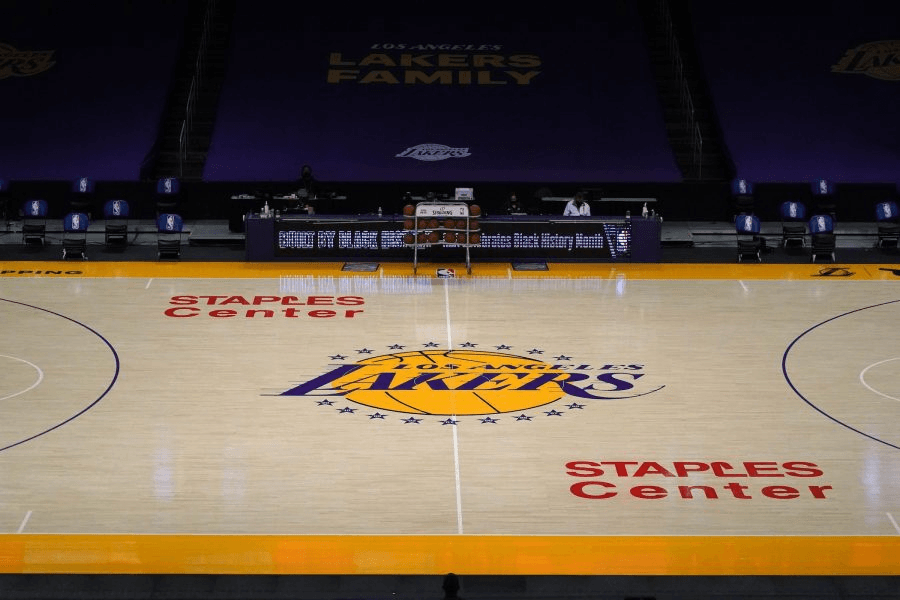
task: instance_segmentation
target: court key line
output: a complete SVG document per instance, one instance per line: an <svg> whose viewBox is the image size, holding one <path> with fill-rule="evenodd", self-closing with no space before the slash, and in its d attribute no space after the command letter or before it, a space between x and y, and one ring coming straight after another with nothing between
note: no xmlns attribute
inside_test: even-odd
<svg viewBox="0 0 900 600"><path fill-rule="evenodd" d="M463 525L461 501L461 482L459 456L458 429L454 424L452 428L454 461L455 487L457 510L457 524L458 534L463 534ZM452 340L449 298L449 280L445 278L444 283L445 307L445 315L447 331L447 343L448 351L452 351L453 347ZM451 419L456 420L456 415L451 415Z"/></svg>

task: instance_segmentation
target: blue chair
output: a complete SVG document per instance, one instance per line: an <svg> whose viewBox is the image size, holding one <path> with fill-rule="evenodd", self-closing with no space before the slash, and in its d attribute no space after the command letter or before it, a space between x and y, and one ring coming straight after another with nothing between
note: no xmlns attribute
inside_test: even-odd
<svg viewBox="0 0 900 600"><path fill-rule="evenodd" d="M761 263L761 254L765 246L765 240L760 234L761 224L757 216L745 214L737 216L735 220L735 229L737 238L738 262L742 262L746 258L754 258Z"/></svg>
<svg viewBox="0 0 900 600"><path fill-rule="evenodd" d="M126 200L114 199L107 201L104 205L105 233L105 244L108 246L122 246L127 245L128 229L130 213L129 203Z"/></svg>
<svg viewBox="0 0 900 600"><path fill-rule="evenodd" d="M886 201L876 204L877 247L897 247L900 240L900 214L897 203L893 201Z"/></svg>
<svg viewBox="0 0 900 600"><path fill-rule="evenodd" d="M733 208L735 216L743 214L754 214L755 206L755 200L753 184L745 179L734 179L731 183L731 195Z"/></svg>
<svg viewBox="0 0 900 600"><path fill-rule="evenodd" d="M836 237L834 233L834 221L831 215L825 214L817 214L810 218L808 224L811 237L811 258L812 262L816 262L819 257L824 257L830 259L831 263L835 261L835 257Z"/></svg>
<svg viewBox="0 0 900 600"><path fill-rule="evenodd" d="M806 208L803 203L794 201L787 201L780 204L780 209L782 232L782 246L786 247L790 244L798 242L801 247L805 245L806 227L806 218L807 220Z"/></svg>
<svg viewBox="0 0 900 600"><path fill-rule="evenodd" d="M63 224L63 259L78 258L86 261L87 233L89 225L89 219L87 214L83 213L71 212L64 217Z"/></svg>
<svg viewBox="0 0 900 600"><path fill-rule="evenodd" d="M42 199L33 199L25 202L23 208L22 243L25 245L31 245L38 244L43 246L45 242L46 230L46 224L48 213L48 205L46 201Z"/></svg>
<svg viewBox="0 0 900 600"><path fill-rule="evenodd" d="M162 213L157 219L157 234L158 258L168 257L171 258L180 258L181 242L183 227L183 221L180 215L172 213Z"/></svg>
<svg viewBox="0 0 900 600"><path fill-rule="evenodd" d="M172 176L158 179L156 189L156 208L157 216L165 213L174 214L178 208L180 196L180 181Z"/></svg>

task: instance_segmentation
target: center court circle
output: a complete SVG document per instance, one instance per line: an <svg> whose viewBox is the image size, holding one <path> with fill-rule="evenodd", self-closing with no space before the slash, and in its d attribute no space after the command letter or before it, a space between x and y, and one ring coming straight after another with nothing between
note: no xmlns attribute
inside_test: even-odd
<svg viewBox="0 0 900 600"><path fill-rule="evenodd" d="M16 325L0 330L0 351L2 366L21 365L15 369L15 380L0 388L0 452L37 439L71 422L98 404L110 391L118 379L120 364L118 353L106 338L88 325L55 311L10 299L0 298L0 320Z"/></svg>

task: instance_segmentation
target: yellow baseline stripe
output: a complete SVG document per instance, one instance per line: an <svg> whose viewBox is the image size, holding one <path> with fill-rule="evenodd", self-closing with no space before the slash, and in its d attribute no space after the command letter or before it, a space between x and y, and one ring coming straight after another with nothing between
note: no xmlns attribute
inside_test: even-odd
<svg viewBox="0 0 900 600"><path fill-rule="evenodd" d="M0 573L205 574L443 574L451 571L462 574L538 575L900 575L900 537L778 537L774 536L732 537L687 536L683 537L444 536L230 536L184 535L0 535Z"/></svg>
<svg viewBox="0 0 900 600"><path fill-rule="evenodd" d="M436 278L438 268L453 268L457 278L578 278L675 279L816 280L900 280L900 264L741 264L597 263L550 263L547 271L515 271L509 263L473 263L471 275L467 274L464 264L419 263L415 277ZM231 278L332 277L413 277L414 273L411 263L379 263L375 272L342 271L343 262L157 262L137 261L125 262L19 261L0 263L0 278L27 277L53 278L57 277L152 278Z"/></svg>

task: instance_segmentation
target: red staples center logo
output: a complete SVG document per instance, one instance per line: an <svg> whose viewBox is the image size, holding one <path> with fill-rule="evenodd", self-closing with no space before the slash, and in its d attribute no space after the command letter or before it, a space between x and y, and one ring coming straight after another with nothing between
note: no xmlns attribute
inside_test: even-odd
<svg viewBox="0 0 900 600"><path fill-rule="evenodd" d="M502 414L516 414L515 420L532 420L527 413L569 397L573 402L559 409L579 410L587 406L578 401L615 400L636 397L660 390L663 386L638 389L644 374L644 365L601 365L575 364L569 356L557 355L553 364L532 356L545 352L538 349L527 350L528 357L502 352L474 350L470 342L460 349L436 349L437 343L429 342L424 350L405 351L366 357L354 363L341 363L326 373L279 394L283 396L329 397L335 400L318 401L320 405L333 406L339 399L376 410L374 418L386 418L382 411L404 415L453 417L470 416L488 416L482 422L497 422ZM563 411L543 411L548 416L561 416ZM347 355L333 355L331 360L344 361ZM354 412L361 409L347 406L340 412ZM375 351L364 348L355 352L369 355ZM404 347L395 343L390 349L403 351ZM440 421L445 424L457 424L454 419ZM497 350L507 350L510 346L500 345ZM422 421L414 418L406 422Z"/></svg>
<svg viewBox="0 0 900 600"><path fill-rule="evenodd" d="M578 460L565 463L565 474L576 479L569 487L572 496L587 500L633 499L646 500L659 500L669 498L690 501L729 499L746 500L760 499L787 500L805 499L826 500L833 486L823 482L824 470L815 462L796 460L785 461L755 460L732 462L721 460L706 461L586 460Z"/></svg>

